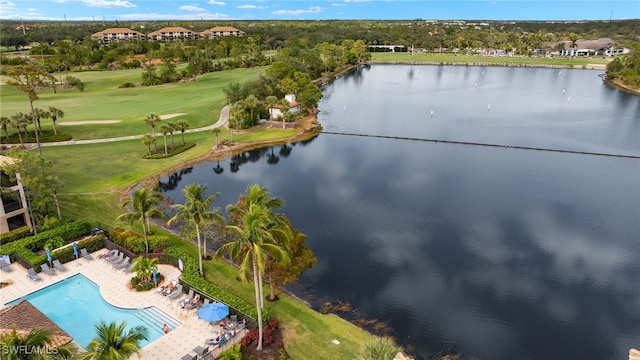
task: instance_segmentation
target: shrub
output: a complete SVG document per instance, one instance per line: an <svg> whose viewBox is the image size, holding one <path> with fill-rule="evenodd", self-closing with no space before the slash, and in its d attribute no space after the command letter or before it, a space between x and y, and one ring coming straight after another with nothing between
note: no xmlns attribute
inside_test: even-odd
<svg viewBox="0 0 640 360"><path fill-rule="evenodd" d="M126 242L128 238L135 237L141 237L136 233L127 229L117 227L109 230L109 239L118 245L123 247L127 247Z"/></svg>
<svg viewBox="0 0 640 360"><path fill-rule="evenodd" d="M145 159L161 159L171 157L190 149L196 145L196 143L190 142L185 143L187 144L181 145L177 145L166 154L165 155L163 151L161 152L149 154L145 154L143 157ZM160 151L160 146L159 149Z"/></svg>
<svg viewBox="0 0 640 360"><path fill-rule="evenodd" d="M145 242L143 238L136 234L136 235L128 237L125 242L125 243L124 247L135 253L139 254L141 253L145 253L146 249Z"/></svg>
<svg viewBox="0 0 640 360"><path fill-rule="evenodd" d="M149 236L148 239L150 252L156 252L156 250L162 250L166 249L169 245L169 240L167 236Z"/></svg>
<svg viewBox="0 0 640 360"><path fill-rule="evenodd" d="M136 86L132 83L130 82L126 82L124 83L120 85L119 84L119 88L132 88Z"/></svg>
<svg viewBox="0 0 640 360"><path fill-rule="evenodd" d="M31 232L29 228L30 227L25 226L20 228L19 228L0 235L0 245L15 241L28 236Z"/></svg>
<svg viewBox="0 0 640 360"><path fill-rule="evenodd" d="M50 238L45 244L44 247L45 249L50 248L48 249L53 250L63 246L66 245L66 241L61 237L59 236L58 236Z"/></svg>

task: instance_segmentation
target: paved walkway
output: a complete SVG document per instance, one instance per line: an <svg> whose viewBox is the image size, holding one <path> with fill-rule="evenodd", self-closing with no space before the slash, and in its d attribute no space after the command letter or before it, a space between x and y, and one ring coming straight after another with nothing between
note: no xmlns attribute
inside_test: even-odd
<svg viewBox="0 0 640 360"><path fill-rule="evenodd" d="M40 143L41 147L75 145L99 143L104 143L140 139L145 135L132 135L130 136L126 136L111 138L81 140L73 140L56 142ZM186 130L185 133L190 133L206 131L219 127L223 127L227 125L229 120L229 112L230 106L228 104L221 110L219 120L214 124L204 127ZM25 144L25 147L30 149L37 146L35 143ZM159 132L156 136L157 137L163 136ZM20 144L12 144L16 146Z"/></svg>
<svg viewBox="0 0 640 360"><path fill-rule="evenodd" d="M64 264L68 271L58 273L50 277L41 272L42 281L27 281L27 271L20 264L14 263L10 265L12 272L2 273L0 279L5 282L10 280L11 284L0 289L0 304L3 309L5 304L74 275L80 273L99 285L101 294L108 303L117 307L134 309L155 306L179 321L181 325L144 347L140 354L140 358L153 360L162 359L179 359L186 354L194 354L192 350L198 346L204 346L206 338L211 338L213 329L210 324L199 319L195 311L186 311L176 304L182 296L172 302L161 295L154 295L153 291L139 292L128 289L127 286L133 274L114 269L109 263L97 257L106 251L102 249L92 254L94 260L87 260L80 258ZM181 274L178 268L168 265L158 265L159 272L164 274L166 284L172 279L177 279ZM240 340L245 334L247 330L243 330L225 344L224 349ZM213 351L213 359L219 355L220 349ZM94 331L92 328L86 331Z"/></svg>

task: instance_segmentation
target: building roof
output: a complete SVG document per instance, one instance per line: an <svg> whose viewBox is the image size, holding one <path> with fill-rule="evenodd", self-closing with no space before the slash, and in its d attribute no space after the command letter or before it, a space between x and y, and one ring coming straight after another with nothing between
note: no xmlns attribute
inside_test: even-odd
<svg viewBox="0 0 640 360"><path fill-rule="evenodd" d="M2 168L7 165L12 165L19 161L18 159L17 159L2 155L0 155L0 168Z"/></svg>
<svg viewBox="0 0 640 360"><path fill-rule="evenodd" d="M4 334L13 331L14 326L18 334L27 334L33 329L45 329L52 332L52 346L60 346L69 343L74 339L69 335L29 302L24 300L13 306L0 310L0 334Z"/></svg>
<svg viewBox="0 0 640 360"><path fill-rule="evenodd" d="M137 31L126 28L108 28L106 29L101 31L93 34L92 36L102 36L102 34L117 34L132 33L136 33L142 35L142 33Z"/></svg>
<svg viewBox="0 0 640 360"><path fill-rule="evenodd" d="M149 36L158 35L163 34L161 33L176 32L193 32L195 31L191 30L181 27L166 27L155 31L148 34Z"/></svg>
<svg viewBox="0 0 640 360"><path fill-rule="evenodd" d="M243 32L240 30L232 27L226 26L220 26L218 27L214 27L203 31L202 33L205 34L210 34L216 32Z"/></svg>

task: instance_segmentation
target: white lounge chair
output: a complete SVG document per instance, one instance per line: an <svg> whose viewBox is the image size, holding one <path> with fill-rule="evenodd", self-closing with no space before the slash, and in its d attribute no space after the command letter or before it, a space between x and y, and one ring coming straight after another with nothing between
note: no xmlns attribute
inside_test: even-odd
<svg viewBox="0 0 640 360"><path fill-rule="evenodd" d="M43 279L37 274L33 268L29 268L27 271L27 277L31 280L35 281L39 281Z"/></svg>
<svg viewBox="0 0 640 360"><path fill-rule="evenodd" d="M181 284L177 284L175 288L171 293L167 295L167 298L171 300L174 299L175 299L181 295L182 293L183 285Z"/></svg>
<svg viewBox="0 0 640 360"><path fill-rule="evenodd" d="M89 260L93 260L93 257L88 253L86 248L82 248L81 250L81 254L84 259Z"/></svg>
<svg viewBox="0 0 640 360"><path fill-rule="evenodd" d="M124 258L124 253L122 252L118 252L118 253L116 256L108 258L106 261L112 264L114 264L122 262Z"/></svg>
<svg viewBox="0 0 640 360"><path fill-rule="evenodd" d="M10 266L4 259L0 259L0 270L3 272L11 272L12 270Z"/></svg>
<svg viewBox="0 0 640 360"><path fill-rule="evenodd" d="M51 276L55 275L54 270L50 268L48 264L44 263L45 264L41 264L41 270L46 274L50 276Z"/></svg>
<svg viewBox="0 0 640 360"><path fill-rule="evenodd" d="M66 271L66 268L60 263L58 259L56 259L52 261L54 268L59 271Z"/></svg>
<svg viewBox="0 0 640 360"><path fill-rule="evenodd" d="M130 258L128 255L122 262L114 264L113 265L115 269L121 269L129 265Z"/></svg>
<svg viewBox="0 0 640 360"><path fill-rule="evenodd" d="M194 294L194 293L193 289L190 289L188 295L177 303L184 308L185 305L193 298Z"/></svg>

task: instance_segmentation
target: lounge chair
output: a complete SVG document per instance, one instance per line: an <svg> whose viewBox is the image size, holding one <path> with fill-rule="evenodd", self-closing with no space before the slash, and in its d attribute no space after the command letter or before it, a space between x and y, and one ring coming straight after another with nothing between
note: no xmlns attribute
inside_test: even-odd
<svg viewBox="0 0 640 360"><path fill-rule="evenodd" d="M182 294L183 285L182 284L178 284L173 291L169 294L167 296L168 299L174 299L178 297Z"/></svg>
<svg viewBox="0 0 640 360"><path fill-rule="evenodd" d="M134 265L133 263L129 263L129 264L121 270L125 273L130 273Z"/></svg>
<svg viewBox="0 0 640 360"><path fill-rule="evenodd" d="M130 258L128 255L121 263L117 263L113 265L114 267L114 269L121 269L127 267L129 264Z"/></svg>
<svg viewBox="0 0 640 360"><path fill-rule="evenodd" d="M208 353L208 346L203 346L205 347L199 346L198 346L192 350L201 358L203 356Z"/></svg>
<svg viewBox="0 0 640 360"><path fill-rule="evenodd" d="M200 303L200 294L195 294L193 298L188 301L184 306L184 309L187 310L192 310L197 309L201 306Z"/></svg>
<svg viewBox="0 0 640 360"><path fill-rule="evenodd" d="M189 354L187 354L182 357L181 356L181 360L196 360L197 358L197 354L195 357Z"/></svg>
<svg viewBox="0 0 640 360"><path fill-rule="evenodd" d="M54 268L59 271L66 271L66 268L62 265L58 259L56 259L52 261Z"/></svg>
<svg viewBox="0 0 640 360"><path fill-rule="evenodd" d="M50 268L48 264L44 263L45 264L41 264L41 270L46 274L50 276L51 276L55 275L54 270Z"/></svg>
<svg viewBox="0 0 640 360"><path fill-rule="evenodd" d="M177 303L182 307L183 307L193 298L194 294L194 293L193 289L190 289L188 295Z"/></svg>
<svg viewBox="0 0 640 360"><path fill-rule="evenodd" d="M107 258L106 261L112 264L119 263L123 261L124 257L124 253L122 252L117 252L119 253L115 256Z"/></svg>
<svg viewBox="0 0 640 360"><path fill-rule="evenodd" d="M118 250L114 249L104 254L99 256L99 258L105 260L105 261L109 261L112 258L116 257L118 253Z"/></svg>
<svg viewBox="0 0 640 360"><path fill-rule="evenodd" d="M27 277L31 280L35 281L39 281L43 279L37 274L33 268L29 268L27 271Z"/></svg>
<svg viewBox="0 0 640 360"><path fill-rule="evenodd" d="M211 301L207 298L206 297L203 301L203 306L208 305L210 302Z"/></svg>
<svg viewBox="0 0 640 360"><path fill-rule="evenodd" d="M3 272L11 272L12 270L9 264L4 259L0 259L0 270Z"/></svg>
<svg viewBox="0 0 640 360"><path fill-rule="evenodd" d="M88 253L86 248L82 248L81 250L81 254L84 259L87 260L93 260L93 257Z"/></svg>

